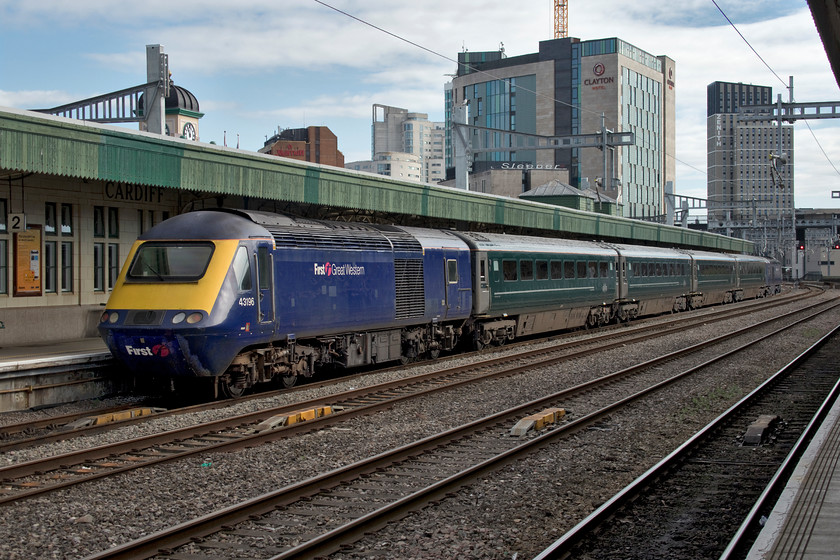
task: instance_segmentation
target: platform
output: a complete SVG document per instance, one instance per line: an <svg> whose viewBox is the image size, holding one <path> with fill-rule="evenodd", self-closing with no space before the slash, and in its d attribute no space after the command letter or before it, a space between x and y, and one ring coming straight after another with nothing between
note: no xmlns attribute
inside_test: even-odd
<svg viewBox="0 0 840 560"><path fill-rule="evenodd" d="M82 399L95 398L114 392L115 388L114 380L105 369L111 360L111 355L101 338L83 339L23 346L12 346L0 349L0 413L33 408L52 406Z"/></svg>
<svg viewBox="0 0 840 560"><path fill-rule="evenodd" d="M77 360L81 359L87 361L91 358L101 359L109 356L110 352L101 338L97 337L59 342L51 342L38 345L16 346L5 348L0 348L0 374L10 371L16 371L27 368L36 367L41 365L54 364L63 360Z"/></svg>
<svg viewBox="0 0 840 560"><path fill-rule="evenodd" d="M785 559L824 560L840 558L840 472L838 462L840 458L840 400L835 402L822 425L809 445L747 557L748 560L774 560Z"/></svg>

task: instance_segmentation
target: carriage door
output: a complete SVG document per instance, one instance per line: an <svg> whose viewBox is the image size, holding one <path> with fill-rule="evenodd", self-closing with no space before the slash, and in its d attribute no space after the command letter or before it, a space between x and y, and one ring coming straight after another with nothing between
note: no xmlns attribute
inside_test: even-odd
<svg viewBox="0 0 840 560"><path fill-rule="evenodd" d="M459 314L462 306L461 296L459 288L459 277L458 262L456 258L457 253L453 253L449 255L445 254L445 303L444 318L448 318L451 309L453 313Z"/></svg>
<svg viewBox="0 0 840 560"><path fill-rule="evenodd" d="M473 311L478 314L487 312L490 306L489 269L489 261L486 253L474 253L475 257L473 261L475 268L473 272L473 283L475 292L473 306Z"/></svg>
<svg viewBox="0 0 840 560"><path fill-rule="evenodd" d="M628 292L628 276L627 261L625 256L620 255L618 259L617 269L618 297L619 299L623 299L627 298Z"/></svg>
<svg viewBox="0 0 840 560"><path fill-rule="evenodd" d="M260 244L257 248L257 252L255 256L258 299L257 303L259 320L261 324L273 323L275 318L274 311L274 292L273 287L274 283L273 272L273 258L270 245L264 244Z"/></svg>

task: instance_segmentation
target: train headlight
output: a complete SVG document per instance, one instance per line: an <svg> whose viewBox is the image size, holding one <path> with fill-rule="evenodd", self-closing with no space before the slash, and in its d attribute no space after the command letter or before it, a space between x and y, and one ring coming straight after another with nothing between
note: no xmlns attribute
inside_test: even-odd
<svg viewBox="0 0 840 560"><path fill-rule="evenodd" d="M173 324L178 324L182 322L186 318L186 314L184 312L180 312L173 316L172 321Z"/></svg>
<svg viewBox="0 0 840 560"><path fill-rule="evenodd" d="M111 324L116 323L119 319L119 314L113 311L108 313L107 311L102 314L101 318L101 322L107 322Z"/></svg>
<svg viewBox="0 0 840 560"><path fill-rule="evenodd" d="M194 312L187 316L186 321L189 324L194 324L202 320L203 316L202 313L198 312Z"/></svg>

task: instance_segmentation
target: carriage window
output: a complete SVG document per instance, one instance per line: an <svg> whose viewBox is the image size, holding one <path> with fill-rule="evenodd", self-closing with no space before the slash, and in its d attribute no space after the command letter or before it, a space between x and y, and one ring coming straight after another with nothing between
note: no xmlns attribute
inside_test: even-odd
<svg viewBox="0 0 840 560"><path fill-rule="evenodd" d="M480 281L485 283L486 279L486 261L483 259L479 261L480 275Z"/></svg>
<svg viewBox="0 0 840 560"><path fill-rule="evenodd" d="M451 284L458 284L458 273L457 260L449 259L447 262L447 268L448 282Z"/></svg>
<svg viewBox="0 0 840 560"><path fill-rule="evenodd" d="M551 279L562 279L563 275L563 265L562 261L551 261L550 273Z"/></svg>
<svg viewBox="0 0 840 560"><path fill-rule="evenodd" d="M520 261L520 276L521 280L533 280L534 276L533 266L534 268L533 261L527 260Z"/></svg>
<svg viewBox="0 0 840 560"><path fill-rule="evenodd" d="M587 278L587 270L585 262L576 262L576 274L577 278Z"/></svg>
<svg viewBox="0 0 840 560"><path fill-rule="evenodd" d="M660 263L656 263L655 267L655 275L658 276L662 276L662 264Z"/></svg>
<svg viewBox="0 0 840 560"><path fill-rule="evenodd" d="M517 262L514 260L502 260L503 277L505 281L517 281Z"/></svg>
<svg viewBox="0 0 840 560"><path fill-rule="evenodd" d="M240 291L251 290L252 288L250 260L249 262L248 251L246 247L239 247L235 256L233 264L233 269L236 279L238 287Z"/></svg>
<svg viewBox="0 0 840 560"><path fill-rule="evenodd" d="M173 282L196 281L204 275L214 250L214 245L210 243L186 243L146 242L139 248L129 269L127 279L137 281Z"/></svg>
<svg viewBox="0 0 840 560"><path fill-rule="evenodd" d="M607 278L609 274L608 273L608 263L604 262L601 262L599 267L600 269L600 277L605 278Z"/></svg>
<svg viewBox="0 0 840 560"><path fill-rule="evenodd" d="M548 262L544 260L536 260L536 280L544 280L548 279Z"/></svg>
<svg viewBox="0 0 840 560"><path fill-rule="evenodd" d="M587 278L597 278L598 274L597 263L593 262L590 261L587 266Z"/></svg>
<svg viewBox="0 0 840 560"><path fill-rule="evenodd" d="M564 261L564 278L571 279L575 279L575 263L572 261Z"/></svg>

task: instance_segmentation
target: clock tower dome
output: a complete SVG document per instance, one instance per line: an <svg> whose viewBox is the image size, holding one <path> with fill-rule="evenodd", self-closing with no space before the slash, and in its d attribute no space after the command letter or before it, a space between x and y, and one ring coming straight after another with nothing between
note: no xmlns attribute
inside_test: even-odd
<svg viewBox="0 0 840 560"><path fill-rule="evenodd" d="M205 115L200 112L199 103L194 95L187 89L170 83L170 95L165 98L165 135L179 137L189 140L199 140L199 119ZM143 111L144 95L141 95L138 104ZM140 129L145 131L145 125L141 122Z"/></svg>
<svg viewBox="0 0 840 560"><path fill-rule="evenodd" d="M170 136L182 137L188 140L199 140L199 120L204 114L200 112L199 104L195 96L188 90L173 83L170 87L170 94L165 100L165 116L166 134Z"/></svg>

